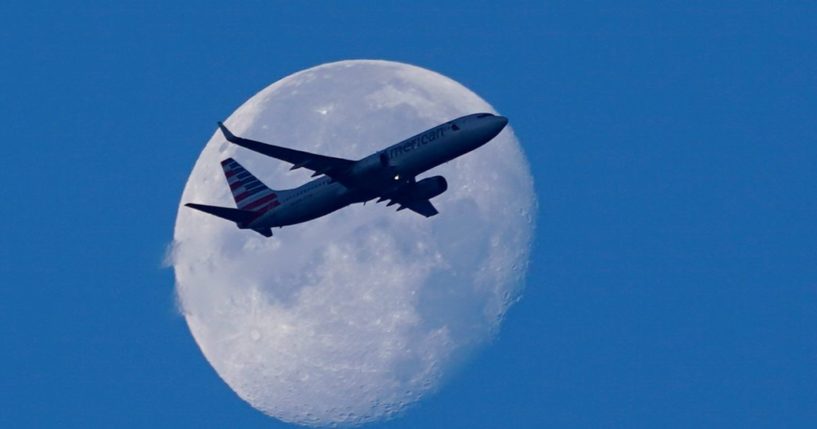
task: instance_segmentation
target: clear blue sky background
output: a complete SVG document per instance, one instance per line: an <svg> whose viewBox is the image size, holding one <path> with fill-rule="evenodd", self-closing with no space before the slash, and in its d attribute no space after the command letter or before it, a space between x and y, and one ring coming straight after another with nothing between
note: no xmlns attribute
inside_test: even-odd
<svg viewBox="0 0 817 429"><path fill-rule="evenodd" d="M473 89L509 117L531 161L540 203L537 234L525 297L509 314L499 338L442 390L384 428L461 428L540 427L568 428L817 427L817 33L817 10L812 1L532 2L500 7L499 2L261 2L247 3L83 2L13 2L0 4L0 107L3 141L0 153L0 427L286 427L245 405L208 366L174 307L172 271L161 266L183 184L214 125L262 87L297 70L340 59L371 58L403 61L439 71Z"/></svg>

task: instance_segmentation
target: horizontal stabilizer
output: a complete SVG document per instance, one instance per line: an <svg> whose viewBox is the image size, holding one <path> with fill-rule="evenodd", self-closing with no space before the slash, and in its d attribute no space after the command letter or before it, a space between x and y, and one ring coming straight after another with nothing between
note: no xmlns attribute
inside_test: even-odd
<svg viewBox="0 0 817 429"><path fill-rule="evenodd" d="M212 215L235 222L241 226L253 220L259 213L245 210L223 207L204 205L202 204L188 203L184 205L186 206Z"/></svg>

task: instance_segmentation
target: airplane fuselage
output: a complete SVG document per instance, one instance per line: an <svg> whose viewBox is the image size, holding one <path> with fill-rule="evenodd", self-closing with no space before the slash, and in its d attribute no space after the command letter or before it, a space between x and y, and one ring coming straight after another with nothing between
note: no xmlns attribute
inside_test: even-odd
<svg viewBox="0 0 817 429"><path fill-rule="evenodd" d="M280 192L280 205L261 216L247 226L253 228L280 227L304 222L318 218L354 203L360 203L368 201L414 180L414 177L473 150L485 144L498 134L507 123L507 119L489 114L475 114L462 117L437 126L402 141L357 161L352 171L355 187L351 188L326 176L318 178L296 188Z"/></svg>

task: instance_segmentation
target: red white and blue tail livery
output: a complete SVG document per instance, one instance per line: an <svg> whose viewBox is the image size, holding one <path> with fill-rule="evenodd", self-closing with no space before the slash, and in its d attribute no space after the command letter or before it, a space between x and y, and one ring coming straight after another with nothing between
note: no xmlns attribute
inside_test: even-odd
<svg viewBox="0 0 817 429"><path fill-rule="evenodd" d="M280 205L276 192L270 189L232 158L229 158L221 162L222 167L233 197L237 205L238 209L256 212L264 212Z"/></svg>

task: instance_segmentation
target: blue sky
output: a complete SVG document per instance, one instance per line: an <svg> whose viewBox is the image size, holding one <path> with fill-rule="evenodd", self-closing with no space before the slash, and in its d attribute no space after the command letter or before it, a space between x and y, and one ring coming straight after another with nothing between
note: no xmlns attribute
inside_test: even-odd
<svg viewBox="0 0 817 429"><path fill-rule="evenodd" d="M376 427L397 428L596 427L817 427L817 77L817 7L807 2L521 2L510 8L495 2L365 2L133 3L4 2L0 7L0 83L3 126L0 227L0 425L4 427L287 427L246 406L218 377L202 357L174 303L172 271L161 267L184 182L215 124L262 87L297 70L339 59L370 58L403 61L438 71L471 88L508 116L530 159L541 209L525 298L510 311L499 338L437 394L397 420Z"/></svg>

